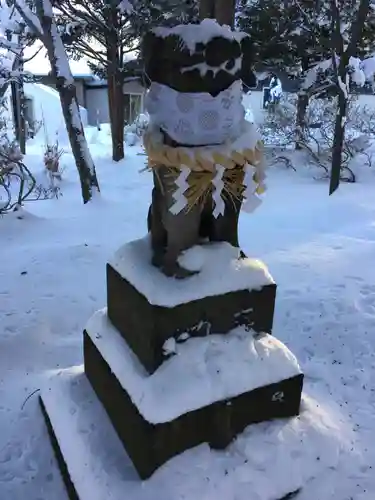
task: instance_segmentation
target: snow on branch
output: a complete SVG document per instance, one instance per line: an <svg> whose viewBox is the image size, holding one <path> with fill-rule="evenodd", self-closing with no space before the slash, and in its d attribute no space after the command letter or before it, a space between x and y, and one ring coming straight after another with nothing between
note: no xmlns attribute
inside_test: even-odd
<svg viewBox="0 0 375 500"><path fill-rule="evenodd" d="M120 0L118 5L118 9L121 13L122 14L128 14L128 15L132 13L134 9L133 10L133 5L131 4L129 0Z"/></svg>
<svg viewBox="0 0 375 500"><path fill-rule="evenodd" d="M366 81L368 81L374 78L375 74L375 56L373 55L363 60L361 65L363 73L364 73Z"/></svg>
<svg viewBox="0 0 375 500"><path fill-rule="evenodd" d="M349 74L351 82L362 88L365 84L365 83L375 78L375 55L362 60L357 57L350 57L348 66ZM331 58L320 62L308 70L302 83L301 88L306 91L321 83L325 86L326 83L334 77L333 72L334 70ZM341 59L336 55L336 64L338 65Z"/></svg>
<svg viewBox="0 0 375 500"><path fill-rule="evenodd" d="M3 36L0 33L0 48L5 49L12 52L17 53L19 53L22 49L22 48L19 43L14 42L7 39Z"/></svg>
<svg viewBox="0 0 375 500"><path fill-rule="evenodd" d="M52 4L50 0L41 0L41 1L43 8L43 14L51 18L53 17L53 11ZM40 3L40 0L39 1Z"/></svg>
<svg viewBox="0 0 375 500"><path fill-rule="evenodd" d="M41 37L43 34L42 26L36 14L29 8L24 0L13 0L15 7L24 21L27 25L31 32L36 36ZM51 9L52 11L52 6Z"/></svg>

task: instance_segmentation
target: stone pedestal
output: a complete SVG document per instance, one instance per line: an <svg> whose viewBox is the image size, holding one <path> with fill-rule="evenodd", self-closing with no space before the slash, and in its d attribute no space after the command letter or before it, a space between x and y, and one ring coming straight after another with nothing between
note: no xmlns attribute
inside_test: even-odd
<svg viewBox="0 0 375 500"><path fill-rule="evenodd" d="M129 457L140 478L147 479L159 468L175 456L205 442L213 449L224 449L250 424L278 418L291 417L299 413L303 380L303 375L293 354L271 334L275 299L276 286L264 264L255 260L238 258L238 250L225 243L192 249L184 257L186 262L200 268L200 273L182 282L165 276L152 266L149 259L151 252L149 238L127 244L119 250L107 265L108 307L96 313L90 320L84 332L84 376L92 389L92 395L104 410L109 423ZM41 396L42 408L70 498L86 500L77 490L70 472L72 468L62 438L56 435L55 429L60 426L59 378ZM73 397L69 391L64 396Z"/></svg>

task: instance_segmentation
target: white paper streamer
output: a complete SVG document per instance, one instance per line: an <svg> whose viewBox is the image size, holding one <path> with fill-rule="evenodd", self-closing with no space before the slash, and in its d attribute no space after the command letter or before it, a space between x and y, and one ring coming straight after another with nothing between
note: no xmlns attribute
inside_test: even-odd
<svg viewBox="0 0 375 500"><path fill-rule="evenodd" d="M228 140L232 140L240 135L245 114L244 108L242 104L242 82L236 81L228 88L214 97L207 93L181 93L167 86L153 82L146 96L145 104L152 124L166 132L172 139L181 144L193 146L221 144Z"/></svg>
<svg viewBox="0 0 375 500"><path fill-rule="evenodd" d="M184 195L189 186L187 179L190 173L190 169L185 165L181 165L181 172L175 182L178 188L173 195L173 197L176 202L171 206L169 210L172 214L176 215L180 213L187 205L188 201Z"/></svg>
<svg viewBox="0 0 375 500"><path fill-rule="evenodd" d="M244 197L247 198L251 197L251 196L255 191L258 185L254 182L253 178L256 171L256 169L254 166L247 163L244 168L245 172L244 179L243 183L245 187Z"/></svg>
<svg viewBox="0 0 375 500"><path fill-rule="evenodd" d="M213 215L216 219L220 214L223 215L225 210L225 204L223 199L221 195L224 187L223 176L225 169L222 165L216 165L216 176L212 179L212 183L215 188L213 193L212 198L215 204L215 207L213 211Z"/></svg>
<svg viewBox="0 0 375 500"><path fill-rule="evenodd" d="M245 198L242 205L242 209L246 212L250 213L254 211L261 203L261 199L257 196L256 191L258 185L254 182L253 178L255 171L256 173L256 168L249 164L245 164L245 172L244 179L243 183L245 187L244 198Z"/></svg>

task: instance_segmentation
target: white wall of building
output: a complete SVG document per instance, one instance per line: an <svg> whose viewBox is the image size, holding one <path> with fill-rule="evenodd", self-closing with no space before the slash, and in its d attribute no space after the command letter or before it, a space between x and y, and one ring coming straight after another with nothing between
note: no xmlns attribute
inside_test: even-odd
<svg viewBox="0 0 375 500"><path fill-rule="evenodd" d="M243 104L246 109L250 107L254 118L254 122L259 124L263 122L264 118L263 101L263 93L260 91L251 91L251 93L244 95L243 100Z"/></svg>
<svg viewBox="0 0 375 500"><path fill-rule="evenodd" d="M86 89L86 103L88 120L88 124L95 126L98 120L102 124L109 123L109 113L108 94L107 87L103 86L91 86ZM143 96L145 92L143 87L136 81L129 81L124 84L123 89L124 94L138 95ZM141 111L143 113L143 98L142 100Z"/></svg>
<svg viewBox="0 0 375 500"><path fill-rule="evenodd" d="M108 101L107 88L103 87L91 87L86 90L86 95L87 117L89 126L90 125L96 126L98 119L100 123L109 123L109 106Z"/></svg>

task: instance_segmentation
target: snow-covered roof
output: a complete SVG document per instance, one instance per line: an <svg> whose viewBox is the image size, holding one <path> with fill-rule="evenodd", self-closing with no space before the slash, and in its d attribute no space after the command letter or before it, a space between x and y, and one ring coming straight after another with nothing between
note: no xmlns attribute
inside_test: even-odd
<svg viewBox="0 0 375 500"><path fill-rule="evenodd" d="M29 88L36 88L59 100L59 93L54 89L46 85L45 85L38 83L30 83L25 85L25 93L27 96Z"/></svg>
<svg viewBox="0 0 375 500"><path fill-rule="evenodd" d="M94 74L82 73L74 73L73 76L74 79L81 79L90 81L91 80L96 80L97 78ZM34 76L38 78L48 77L51 76L51 73L49 72L38 73L32 72L33 76Z"/></svg>
<svg viewBox="0 0 375 500"><path fill-rule="evenodd" d="M108 83L106 79L98 79L92 81L86 82L86 87L92 88L99 87L105 87L109 84ZM138 76L134 76L130 77L124 78L124 83L126 83L132 81L141 81L141 78Z"/></svg>

